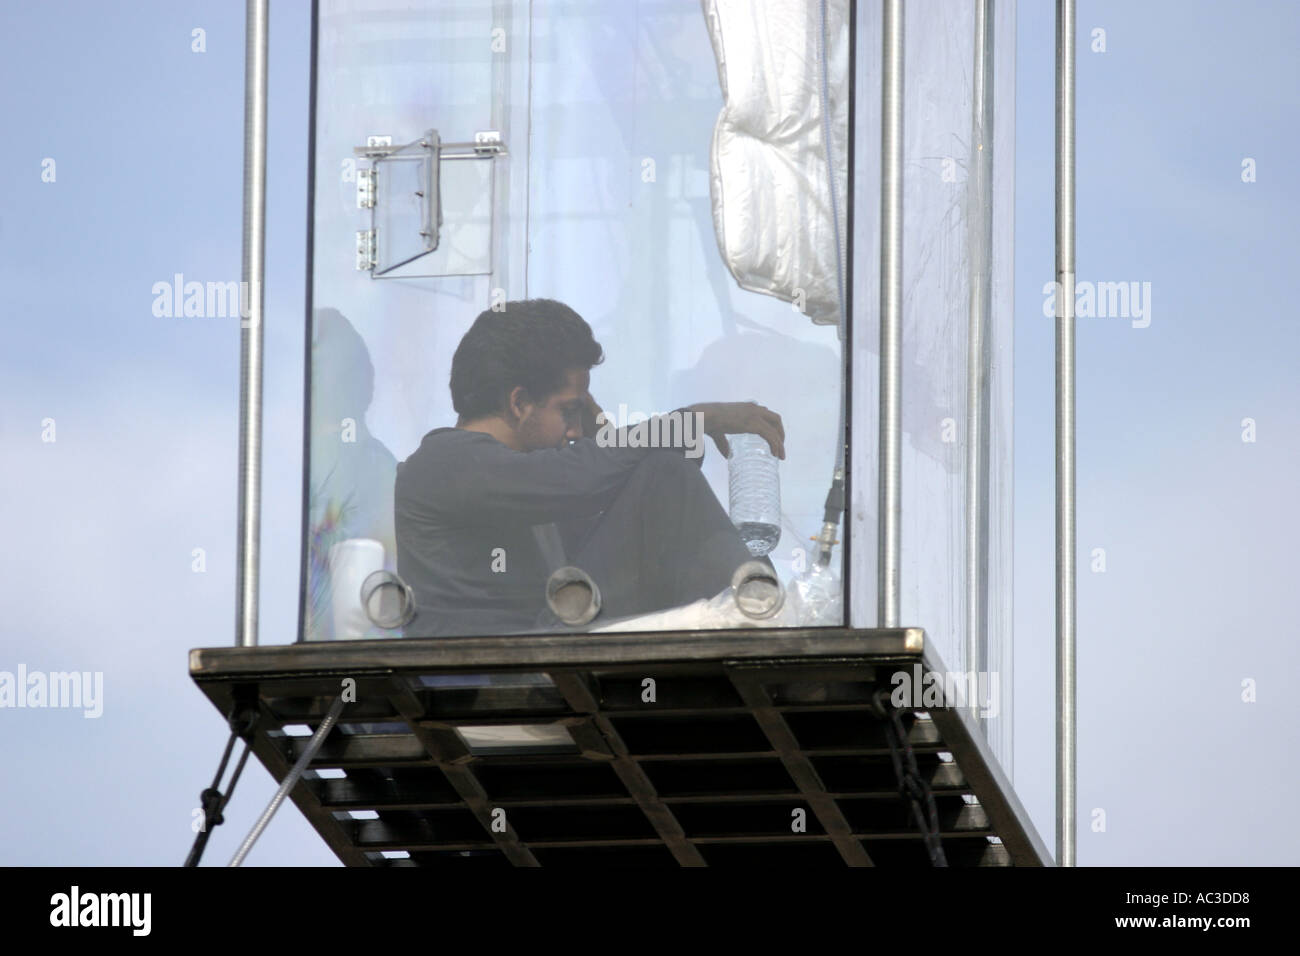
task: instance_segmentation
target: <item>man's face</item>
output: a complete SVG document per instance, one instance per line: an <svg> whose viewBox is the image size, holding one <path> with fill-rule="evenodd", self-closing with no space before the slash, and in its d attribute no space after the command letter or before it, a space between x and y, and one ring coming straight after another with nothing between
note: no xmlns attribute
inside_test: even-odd
<svg viewBox="0 0 1300 956"><path fill-rule="evenodd" d="M515 427L518 444L527 451L560 447L568 441L583 437L582 424L582 412L586 405L590 378L588 369L568 369L563 387L551 395L541 404L525 401L517 404L518 423Z"/></svg>

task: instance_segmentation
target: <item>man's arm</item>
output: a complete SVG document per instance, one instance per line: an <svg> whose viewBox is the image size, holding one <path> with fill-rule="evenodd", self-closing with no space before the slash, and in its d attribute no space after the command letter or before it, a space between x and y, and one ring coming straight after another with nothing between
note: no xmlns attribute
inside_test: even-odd
<svg viewBox="0 0 1300 956"><path fill-rule="evenodd" d="M729 403L700 403L677 410L683 413L699 413L703 422L703 433L711 437L724 457L729 456L729 444L726 439L727 434L755 434L764 438L775 456L784 461L785 455L783 422L779 414L763 406L750 402L733 402ZM604 413L589 391L583 413L583 435L594 439L599 427L599 419Z"/></svg>
<svg viewBox="0 0 1300 956"><path fill-rule="evenodd" d="M459 487L453 488L448 500L455 503L456 513L448 516L451 520L496 523L507 521L536 525L595 515L610 505L632 472L647 454L665 454L663 449L632 447L600 447L594 439L586 437L557 448L518 452L491 438L475 442L467 449L456 476Z"/></svg>
<svg viewBox="0 0 1300 956"><path fill-rule="evenodd" d="M652 431L647 419L645 434L658 436L659 440L673 444L656 446L679 451L698 465L702 464L704 431L686 427L685 417L699 414L686 406L660 416L671 427ZM582 424L584 437L596 438L599 446L621 448L629 446L628 435L638 425L625 425L610 434L609 430L613 429L613 422L609 420L592 395L588 391L583 412ZM673 426L674 415L681 424L674 433ZM598 435L602 429L606 430L604 436ZM641 444L645 439L637 439Z"/></svg>
<svg viewBox="0 0 1300 956"><path fill-rule="evenodd" d="M495 440L476 441L466 449L464 465L456 470L459 485L448 498L458 504L450 518L477 521L513 521L536 524L565 521L597 514L610 506L633 470L650 453L688 454L689 448L630 447L624 435L609 443L596 442L602 410L589 392L582 416L584 438L556 448L517 452ZM761 407L747 403L724 403L689 407L679 412L700 414L705 431L725 450L724 430L736 433L753 429L767 438L779 455L783 454L782 433L774 429ZM671 430L665 427L651 433L669 434ZM780 417L768 412L775 420L779 430Z"/></svg>

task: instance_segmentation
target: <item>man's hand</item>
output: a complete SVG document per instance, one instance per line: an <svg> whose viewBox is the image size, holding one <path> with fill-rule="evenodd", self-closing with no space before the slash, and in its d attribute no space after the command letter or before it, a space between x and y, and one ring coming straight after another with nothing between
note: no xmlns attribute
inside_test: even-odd
<svg viewBox="0 0 1300 956"><path fill-rule="evenodd" d="M728 402L724 403L704 403L690 406L687 410L702 413L704 432L713 439L721 454L729 457L730 449L725 435L751 433L761 436L767 441L772 452L778 459L785 459L784 439L785 435L782 420L779 414L763 406L750 402Z"/></svg>

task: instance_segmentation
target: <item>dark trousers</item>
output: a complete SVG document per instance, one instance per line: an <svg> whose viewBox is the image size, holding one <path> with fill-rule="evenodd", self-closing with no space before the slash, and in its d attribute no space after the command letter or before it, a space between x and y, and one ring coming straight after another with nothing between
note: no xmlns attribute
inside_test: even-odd
<svg viewBox="0 0 1300 956"><path fill-rule="evenodd" d="M582 569L595 581L601 593L602 609L592 626L624 617L666 609L712 596L729 586L736 567L752 558L735 527L713 493L697 462L667 450L651 452L636 468L614 502L598 517L559 525L569 563Z"/></svg>

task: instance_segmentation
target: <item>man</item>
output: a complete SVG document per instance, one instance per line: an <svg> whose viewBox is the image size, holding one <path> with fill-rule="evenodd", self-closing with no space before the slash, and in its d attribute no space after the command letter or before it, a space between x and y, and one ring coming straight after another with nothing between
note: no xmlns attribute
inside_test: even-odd
<svg viewBox="0 0 1300 956"><path fill-rule="evenodd" d="M590 369L604 358L588 324L569 307L550 299L507 302L503 311L483 311L463 338L453 358L450 387L458 425L434 429L396 470L395 507L398 571L415 592L417 616L405 632L412 636L496 634L541 630L559 625L545 604L545 585L552 570L566 563L584 569L596 583L603 599L599 622L684 604L720 592L750 554L698 468L703 446L651 447L612 430L589 391ZM784 458L784 432L779 414L752 403L710 403L684 408L726 455L726 434L755 433L765 438L776 456Z"/></svg>

